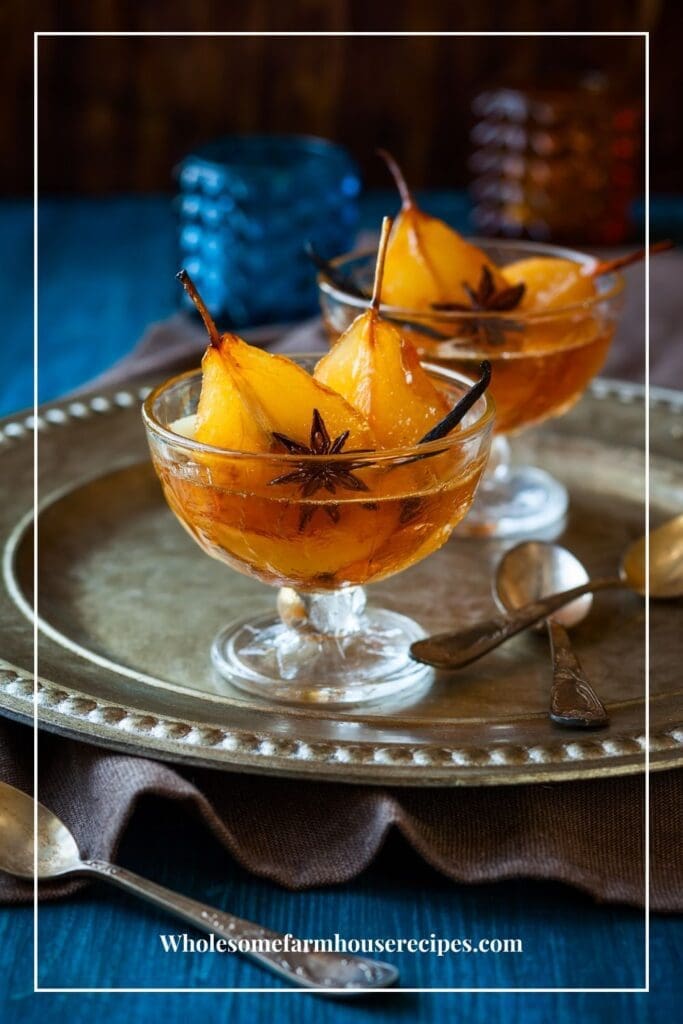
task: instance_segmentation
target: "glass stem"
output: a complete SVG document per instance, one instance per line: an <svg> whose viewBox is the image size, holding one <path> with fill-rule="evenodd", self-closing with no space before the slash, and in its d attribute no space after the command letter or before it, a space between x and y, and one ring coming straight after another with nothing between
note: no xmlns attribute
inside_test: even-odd
<svg viewBox="0 0 683 1024"><path fill-rule="evenodd" d="M496 487L503 483L509 478L511 471L511 447L505 435L495 435L492 441L489 458L485 474L481 482L480 489L484 490Z"/></svg>
<svg viewBox="0 0 683 1024"><path fill-rule="evenodd" d="M278 594L277 603L278 612L282 621L288 628L332 636L346 636L362 631L362 618L366 603L366 594L362 587L356 586L336 591L321 591L309 593L301 593L291 588L281 588Z"/></svg>

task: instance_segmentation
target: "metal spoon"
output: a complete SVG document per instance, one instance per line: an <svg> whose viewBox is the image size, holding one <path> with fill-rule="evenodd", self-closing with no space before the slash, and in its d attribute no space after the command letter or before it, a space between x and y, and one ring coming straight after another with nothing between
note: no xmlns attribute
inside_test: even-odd
<svg viewBox="0 0 683 1024"><path fill-rule="evenodd" d="M605 708L585 675L579 660L572 647L567 630L584 619L590 610L593 599L590 593L555 611L545 622L550 642L553 665L553 675L550 704L550 718L556 725L572 727L595 728L607 725L609 720ZM500 562L496 573L494 595L502 610L514 611L528 603L552 593L571 582L575 587L587 583L589 578L582 563L565 548L549 543L532 541L519 544L509 550Z"/></svg>
<svg viewBox="0 0 683 1024"><path fill-rule="evenodd" d="M394 966L355 956L330 952L293 952L285 949L285 936L173 892L120 867L96 860L82 860L75 839L66 826L42 804L38 803L38 839L37 872L39 880L76 875L94 876L117 885L174 914L198 928L227 940L264 939L271 943L268 951L251 951L247 954L263 966L298 986L325 991L340 989L340 995L354 995L364 990L390 988L398 979L398 971ZM34 801L29 795L0 781L0 870L22 878L34 878ZM272 948L279 943L280 953Z"/></svg>
<svg viewBox="0 0 683 1024"><path fill-rule="evenodd" d="M452 669L465 667L521 631L534 625L573 600L589 593L605 589L620 588L630 589L642 595L646 588L645 556L646 538L642 537L630 545L623 556L618 576L600 578L530 603L506 616L499 616L459 632L438 634L413 643L410 654L417 660L439 668ZM669 598L683 595L683 513L650 533L649 593L652 598Z"/></svg>

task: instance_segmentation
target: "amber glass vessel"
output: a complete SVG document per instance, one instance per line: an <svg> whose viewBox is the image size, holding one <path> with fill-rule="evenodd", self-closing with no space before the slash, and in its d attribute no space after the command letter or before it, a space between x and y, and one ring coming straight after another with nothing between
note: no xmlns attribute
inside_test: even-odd
<svg viewBox="0 0 683 1024"><path fill-rule="evenodd" d="M470 166L474 224L478 233L514 238L598 245L616 244L626 240L632 228L629 209L640 192L643 116L642 105L611 85L602 75L592 75L581 81L562 87L493 88L477 95L471 104L475 122L471 132Z"/></svg>
<svg viewBox="0 0 683 1024"><path fill-rule="evenodd" d="M493 368L491 390L496 406L494 458L464 529L480 535L513 535L542 530L563 518L568 502L565 488L547 473L532 467L512 467L507 436L566 412L577 401L604 362L616 328L623 288L623 278L616 272L597 279L595 296L575 304L545 312L421 311L382 306L382 316L397 323L415 345L423 358L475 378L480 360L489 359ZM579 265L593 266L593 258L569 249L524 242L478 240L473 241L500 267L524 258L549 256L573 261ZM367 301L322 277L319 281L321 307L329 338L333 343L365 305ZM360 253L332 261L341 278L367 289L375 258L374 253Z"/></svg>
<svg viewBox="0 0 683 1024"><path fill-rule="evenodd" d="M425 673L409 656L409 644L423 634L416 622L381 608L366 608L362 586L404 570L442 545L469 509L488 457L494 410L490 397L480 398L457 430L438 442L388 451L351 451L326 456L233 452L193 441L191 427L201 388L201 371L192 371L163 384L145 401L144 416L153 462L169 506L205 553L269 585L282 588L279 605L282 615L230 624L215 640L212 655L217 670L238 686L282 700L350 703L382 696L413 686ZM466 392L469 382L451 369L430 366L430 377L453 405ZM305 484L285 479L298 470L313 475L324 468L331 486L307 495ZM302 355L296 362L312 371L316 357Z"/></svg>

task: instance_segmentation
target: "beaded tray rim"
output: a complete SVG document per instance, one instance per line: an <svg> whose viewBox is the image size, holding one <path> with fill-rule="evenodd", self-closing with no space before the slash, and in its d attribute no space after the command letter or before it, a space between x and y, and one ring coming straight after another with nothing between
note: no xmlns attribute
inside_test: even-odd
<svg viewBox="0 0 683 1024"><path fill-rule="evenodd" d="M641 730L602 738L596 735L559 735L556 742L530 746L500 742L477 747L460 744L351 742L339 739L311 742L278 736L273 730L213 724L143 711L124 702L104 700L40 677L35 686L31 672L0 659L0 712L20 721L32 721L35 709L38 723L44 729L131 754L228 770L361 783L405 785L491 785L551 781L643 772L647 748L652 771L683 765L683 723L650 732L649 743ZM33 432L55 429L68 422L87 421L88 417L126 413L149 393L150 387L113 389L49 405L35 417L30 412L0 422L0 453L10 447L32 448ZM645 392L640 385L598 378L589 388L594 399L644 406ZM650 414L669 417L683 414L683 392L650 388Z"/></svg>

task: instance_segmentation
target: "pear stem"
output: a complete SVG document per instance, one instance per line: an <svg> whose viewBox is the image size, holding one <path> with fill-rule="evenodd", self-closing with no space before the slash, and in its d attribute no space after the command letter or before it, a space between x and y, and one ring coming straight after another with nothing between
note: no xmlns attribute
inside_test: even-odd
<svg viewBox="0 0 683 1024"><path fill-rule="evenodd" d="M392 225L392 219L385 216L383 219L380 239L378 248L371 302L371 307L374 312L378 312L380 307L382 285L387 248Z"/></svg>
<svg viewBox="0 0 683 1024"><path fill-rule="evenodd" d="M645 257L647 251L644 247L639 250L611 260L598 262L593 268L588 271L588 276L595 278L611 273L642 261ZM667 251L674 247L674 242L670 240L666 240L654 244L649 247L650 256L660 252Z"/></svg>
<svg viewBox="0 0 683 1024"><path fill-rule="evenodd" d="M209 335L211 345L216 348L220 347L221 335L198 290L191 277L185 269L182 269L176 276L180 282L197 309L203 321Z"/></svg>
<svg viewBox="0 0 683 1024"><path fill-rule="evenodd" d="M386 164L393 178L400 195L404 209L415 207L415 200L402 171L401 167L391 153L384 149L380 148L375 151Z"/></svg>

